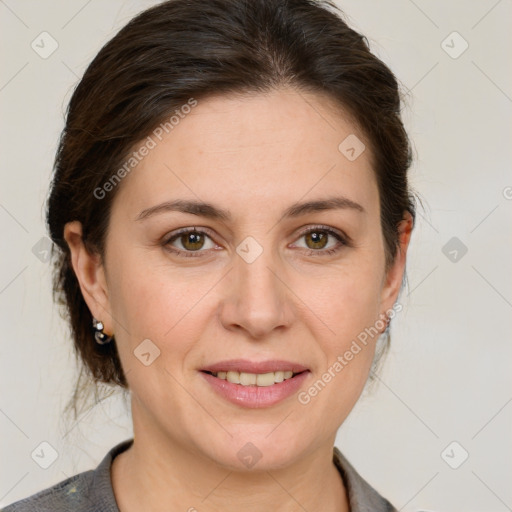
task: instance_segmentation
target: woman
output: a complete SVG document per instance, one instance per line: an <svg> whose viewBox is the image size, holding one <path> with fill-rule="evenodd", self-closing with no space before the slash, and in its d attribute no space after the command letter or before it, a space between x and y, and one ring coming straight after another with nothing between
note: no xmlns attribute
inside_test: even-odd
<svg viewBox="0 0 512 512"><path fill-rule="evenodd" d="M76 349L94 381L116 384L130 391L134 437L111 449L96 470L81 473L4 509L9 512L35 510L113 511L230 510L386 511L395 509L366 482L334 446L336 433L359 397L378 354L376 348L396 311L414 219L414 206L406 177L411 158L408 139L401 121L398 86L392 72L370 52L364 38L345 24L333 4L308 0L171 0L139 14L98 53L73 94L58 151L47 213L50 234L57 247L55 289L67 304Z"/></svg>

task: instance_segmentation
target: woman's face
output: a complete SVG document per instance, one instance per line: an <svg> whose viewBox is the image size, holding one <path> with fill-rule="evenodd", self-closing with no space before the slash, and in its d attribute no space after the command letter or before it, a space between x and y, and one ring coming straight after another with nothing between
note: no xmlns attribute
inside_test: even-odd
<svg viewBox="0 0 512 512"><path fill-rule="evenodd" d="M405 259L400 255L389 272L385 272L385 250L381 228L378 190L370 162L370 151L361 145L365 137L324 98L287 89L270 93L201 100L175 127L140 143L152 147L121 183L112 208L103 267L97 265L94 279L80 281L92 314L113 331L133 399L132 410L136 438L154 443L169 443L225 466L239 469L257 463L259 468L268 469L287 464L322 447L332 448L337 430L352 409L367 379L384 313L392 308L400 287ZM242 382L263 384L246 386L234 382L242 371ZM284 370L300 374L277 384L289 375ZM204 372L208 369L222 372L216 376ZM403 254L409 238L402 236Z"/></svg>

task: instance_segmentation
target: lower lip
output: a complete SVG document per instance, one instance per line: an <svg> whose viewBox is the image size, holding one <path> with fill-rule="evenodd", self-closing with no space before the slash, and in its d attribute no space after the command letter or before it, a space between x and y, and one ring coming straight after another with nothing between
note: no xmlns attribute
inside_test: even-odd
<svg viewBox="0 0 512 512"><path fill-rule="evenodd" d="M305 371L297 375L280 383L274 384L270 386L246 386L231 383L226 380L218 378L210 374L200 372L201 374L212 387L215 392L227 400L237 405L252 408L259 408L268 407L276 404L292 395L298 391L309 374L309 371Z"/></svg>

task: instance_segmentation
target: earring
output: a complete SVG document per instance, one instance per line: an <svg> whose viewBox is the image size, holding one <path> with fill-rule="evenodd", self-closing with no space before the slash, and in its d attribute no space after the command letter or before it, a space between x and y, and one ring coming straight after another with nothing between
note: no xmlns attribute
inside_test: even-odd
<svg viewBox="0 0 512 512"><path fill-rule="evenodd" d="M113 336L108 336L104 331L104 326L102 322L97 320L93 317L93 327L95 331L94 334L95 339L97 343L102 345L110 343L112 340Z"/></svg>

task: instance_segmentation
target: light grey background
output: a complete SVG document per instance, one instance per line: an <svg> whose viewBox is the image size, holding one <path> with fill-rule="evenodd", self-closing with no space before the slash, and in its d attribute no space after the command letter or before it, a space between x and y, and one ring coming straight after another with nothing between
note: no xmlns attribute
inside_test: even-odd
<svg viewBox="0 0 512 512"><path fill-rule="evenodd" d="M408 261L409 286L400 298L406 309L393 320L392 349L375 387L363 397L339 432L337 444L365 478L403 511L512 511L512 374L511 313L512 309L511 234L512 228L511 119L512 97L510 0L454 1L397 0L389 1L349 0L339 2L351 25L368 36L373 51L393 69L408 92L404 118L418 156L411 172L412 183L426 205L419 213ZM1 154L0 222L2 242L0 277L1 347L0 398L0 505L6 505L80 471L93 468L114 444L131 436L130 420L118 396L105 400L74 424L61 414L74 384L75 366L65 324L50 300L50 267L45 261L43 210L57 140L63 125L63 113L77 79L103 44L135 14L155 1L88 0L44 1L0 0L0 36L3 50L0 80ZM31 458L31 452L41 453L40 442L50 442L59 456L46 471ZM59 45L46 59L52 43L45 30ZM470 455L457 470L449 467L458 465L466 452Z"/></svg>

